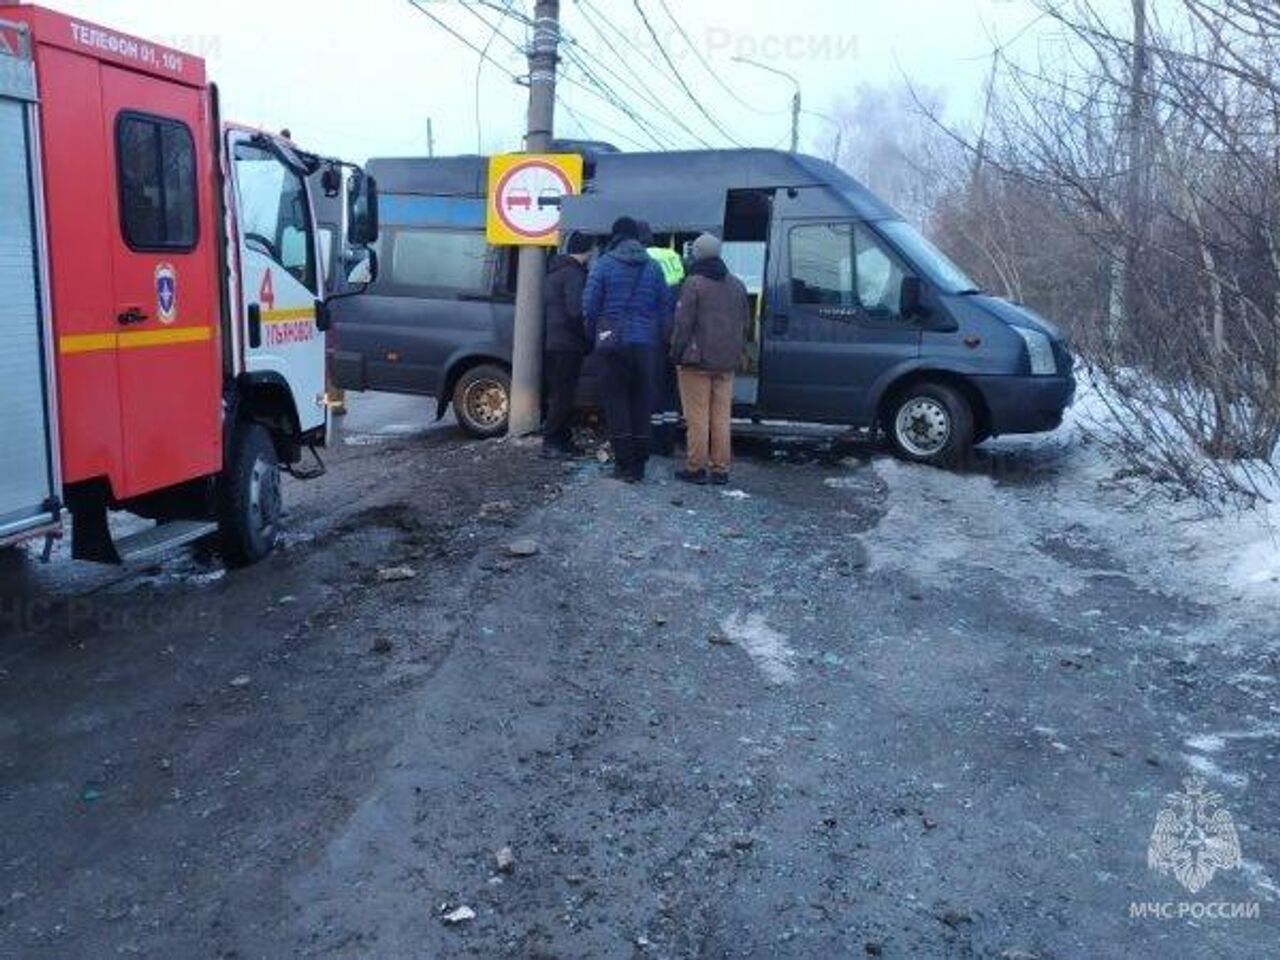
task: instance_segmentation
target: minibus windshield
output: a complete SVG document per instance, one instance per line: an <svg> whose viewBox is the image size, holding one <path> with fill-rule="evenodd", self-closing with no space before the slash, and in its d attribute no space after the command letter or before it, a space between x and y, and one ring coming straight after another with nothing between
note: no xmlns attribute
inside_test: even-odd
<svg viewBox="0 0 1280 960"><path fill-rule="evenodd" d="M916 268L944 294L952 295L981 292L978 285L926 238L906 222L898 220L879 221L874 225Z"/></svg>

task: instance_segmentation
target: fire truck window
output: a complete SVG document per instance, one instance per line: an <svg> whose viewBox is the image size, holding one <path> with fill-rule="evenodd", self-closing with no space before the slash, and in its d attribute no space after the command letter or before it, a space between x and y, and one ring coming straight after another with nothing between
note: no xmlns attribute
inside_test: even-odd
<svg viewBox="0 0 1280 960"><path fill-rule="evenodd" d="M129 247L139 250L189 250L195 246L197 238L197 195L194 145L190 130L180 122L131 113L121 115L117 123L117 156L122 229Z"/></svg>
<svg viewBox="0 0 1280 960"><path fill-rule="evenodd" d="M247 247L269 257L310 290L317 291L315 255L311 238L310 216L304 181L285 167L268 151L243 143L236 147L235 157L241 231Z"/></svg>

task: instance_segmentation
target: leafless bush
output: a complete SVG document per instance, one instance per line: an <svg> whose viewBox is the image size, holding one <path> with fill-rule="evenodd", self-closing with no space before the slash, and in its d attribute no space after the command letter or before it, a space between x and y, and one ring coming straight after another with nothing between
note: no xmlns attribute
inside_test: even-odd
<svg viewBox="0 0 1280 960"><path fill-rule="evenodd" d="M1269 0L1172 0L1130 24L1113 23L1089 0L1036 0L1061 27L1061 42L1042 46L1035 63L1000 61L993 72L989 111L978 134L965 137L972 159L970 174L934 207L931 228L989 286L1064 320L1112 409L1111 444L1136 468L1174 482L1188 494L1217 501L1264 493L1274 472L1280 433L1280 13Z"/></svg>

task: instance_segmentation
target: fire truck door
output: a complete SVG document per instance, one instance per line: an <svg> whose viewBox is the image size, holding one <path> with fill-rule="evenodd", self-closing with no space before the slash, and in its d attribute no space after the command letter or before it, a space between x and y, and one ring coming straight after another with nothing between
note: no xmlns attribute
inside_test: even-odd
<svg viewBox="0 0 1280 960"><path fill-rule="evenodd" d="M231 159L239 255L245 367L251 375L268 377L287 386L297 411L301 432L322 428L326 422L324 337L315 324L320 277L313 215L304 177L288 167L251 132L233 129L227 133L227 154Z"/></svg>
<svg viewBox="0 0 1280 960"><path fill-rule="evenodd" d="M134 496L217 472L221 467L221 404L219 347L216 331L219 301L214 287L215 261L207 193L211 181L203 103L199 90L103 65L102 69L103 113L116 187L114 201L119 225L111 249L115 295L113 305L122 424L125 489L115 491L118 497Z"/></svg>

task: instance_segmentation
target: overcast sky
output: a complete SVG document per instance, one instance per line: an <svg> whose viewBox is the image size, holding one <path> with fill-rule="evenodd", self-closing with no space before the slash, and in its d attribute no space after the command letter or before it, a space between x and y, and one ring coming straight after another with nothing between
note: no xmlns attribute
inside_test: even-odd
<svg viewBox="0 0 1280 960"><path fill-rule="evenodd" d="M611 140L628 150L644 145L697 146L699 137L715 145L786 145L791 85L787 79L732 61L734 56L749 57L795 76L801 85L805 108L831 115L864 84L890 85L908 76L915 84L944 89L950 114L963 118L977 110L994 38L1032 51L1053 29L1026 0L792 0L776 4L734 0L665 0L640 0L682 78L723 131L717 130L680 88L667 80L658 46L650 39L632 0L563 0L562 17L572 51L644 121L648 132L592 91L592 78L574 61L561 65L572 82L561 83L561 95L588 130L564 108L557 111L557 133ZM45 0L51 5L102 24L203 55L222 92L224 117L273 129L288 127L305 147L360 160L373 156L426 154L428 116L433 122L437 154L517 149L528 95L510 77L525 72L520 54L502 37L493 37L480 79L481 131L477 141L476 82L478 55L404 0L365 0L360 5L282 0ZM424 6L480 48L490 40L499 15L485 5L457 0L426 0ZM801 149L814 150L830 136L830 125L819 117L804 117ZM688 131L637 95L638 75L650 83L650 97L676 113ZM527 31L515 18L503 21L504 36L522 45ZM533 0L486 0L528 16ZM689 42L679 33L666 8L678 19Z"/></svg>

